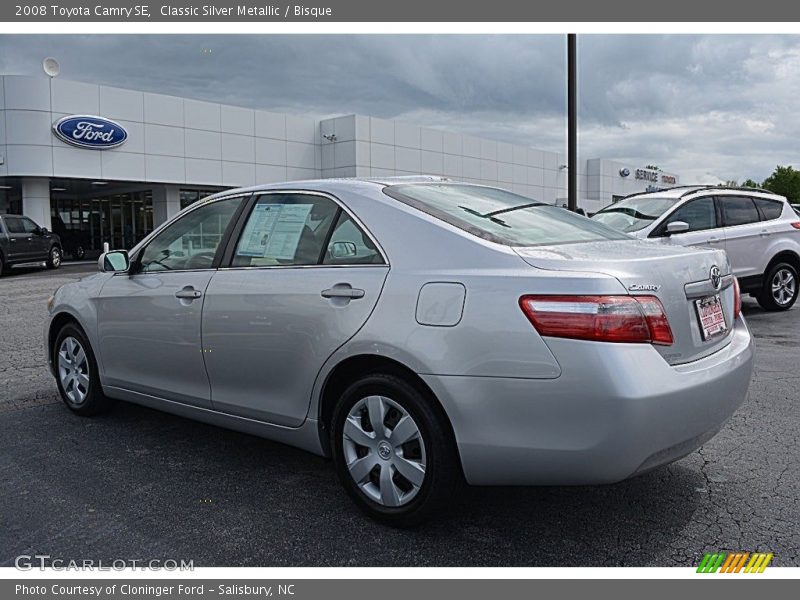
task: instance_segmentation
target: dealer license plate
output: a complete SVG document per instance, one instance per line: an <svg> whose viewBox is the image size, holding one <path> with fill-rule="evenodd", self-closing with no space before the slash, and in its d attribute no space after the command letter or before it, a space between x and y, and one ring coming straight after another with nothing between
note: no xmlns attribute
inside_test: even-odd
<svg viewBox="0 0 800 600"><path fill-rule="evenodd" d="M727 329L727 325L725 320L722 303L719 295L715 295L704 298L695 301L696 308L701 332L704 341L724 333Z"/></svg>

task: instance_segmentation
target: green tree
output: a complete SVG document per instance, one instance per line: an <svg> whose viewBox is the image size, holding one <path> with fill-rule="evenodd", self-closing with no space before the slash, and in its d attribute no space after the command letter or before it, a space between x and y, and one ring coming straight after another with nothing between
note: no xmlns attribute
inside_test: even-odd
<svg viewBox="0 0 800 600"><path fill-rule="evenodd" d="M792 202L800 202L800 171L796 170L791 166L781 166L779 165L769 177L764 181L763 187L777 194L785 196Z"/></svg>
<svg viewBox="0 0 800 600"><path fill-rule="evenodd" d="M763 187L761 186L763 185L753 180L748 178L742 183L742 187L757 188Z"/></svg>

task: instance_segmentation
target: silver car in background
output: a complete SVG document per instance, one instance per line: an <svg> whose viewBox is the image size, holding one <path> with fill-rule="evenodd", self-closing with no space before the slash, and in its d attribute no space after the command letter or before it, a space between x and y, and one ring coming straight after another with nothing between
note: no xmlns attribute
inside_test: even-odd
<svg viewBox="0 0 800 600"><path fill-rule="evenodd" d="M460 481L478 485L597 484L616 482L679 459L712 437L745 399L751 375L754 345L741 314L737 285L724 251L647 243L570 212L498 189L421 177L380 180L323 180L261 186L224 192L190 206L131 250L106 253L100 260L100 273L60 288L50 302L45 337L49 360L65 404L78 415L94 415L120 399L276 440L331 458L346 490L368 515L399 526L415 524L446 504Z"/></svg>
<svg viewBox="0 0 800 600"><path fill-rule="evenodd" d="M726 250L743 292L754 296L764 309L772 311L788 310L794 305L800 292L800 216L784 197L761 189L715 186L686 186L656 192L636 194L604 208L593 216L594 220L641 238L663 243L717 248Z"/></svg>

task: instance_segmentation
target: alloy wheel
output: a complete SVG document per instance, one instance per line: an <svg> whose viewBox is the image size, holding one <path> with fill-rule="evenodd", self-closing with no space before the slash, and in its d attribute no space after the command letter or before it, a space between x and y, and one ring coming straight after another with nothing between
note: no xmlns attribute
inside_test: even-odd
<svg viewBox="0 0 800 600"><path fill-rule="evenodd" d="M58 368L59 380L65 395L70 402L76 405L82 404L86 399L88 393L90 380L88 360L84 349L78 340L73 337L65 337L58 350Z"/></svg>
<svg viewBox="0 0 800 600"><path fill-rule="evenodd" d="M57 248L53 248L51 251L51 263L53 267L58 267L61 263L61 251Z"/></svg>
<svg viewBox="0 0 800 600"><path fill-rule="evenodd" d="M354 404L347 416L342 433L345 462L350 475L364 494L373 501L387 507L399 507L409 503L418 493L424 483L426 471L426 448L420 429L408 411L390 398L375 395L363 398Z"/></svg>
<svg viewBox="0 0 800 600"><path fill-rule="evenodd" d="M790 269L782 268L775 272L771 284L771 289L774 300L780 306L785 306L791 302L795 296L797 283L794 273Z"/></svg>

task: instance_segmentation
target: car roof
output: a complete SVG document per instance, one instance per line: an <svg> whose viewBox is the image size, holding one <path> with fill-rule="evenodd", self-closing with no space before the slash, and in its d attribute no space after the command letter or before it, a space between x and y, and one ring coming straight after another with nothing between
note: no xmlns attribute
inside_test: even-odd
<svg viewBox="0 0 800 600"><path fill-rule="evenodd" d="M216 193L206 198L220 198L235 195L274 190L295 190L326 191L333 187L339 188L346 187L358 188L371 187L384 187L392 185L408 183L435 183L439 182L458 183L444 177L428 175L411 175L409 176L364 177L328 178L320 179L298 180L265 184L225 190Z"/></svg>
<svg viewBox="0 0 800 600"><path fill-rule="evenodd" d="M688 185L684 186L679 186L658 191L645 192L637 193L626 196L626 198L637 197L645 198L649 197L668 198L674 198L678 199L691 196L700 193L706 194L711 193L724 193L728 195L744 195L762 197L766 197L787 202L786 198L771 191L760 188L732 186L706 185Z"/></svg>

